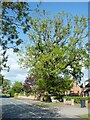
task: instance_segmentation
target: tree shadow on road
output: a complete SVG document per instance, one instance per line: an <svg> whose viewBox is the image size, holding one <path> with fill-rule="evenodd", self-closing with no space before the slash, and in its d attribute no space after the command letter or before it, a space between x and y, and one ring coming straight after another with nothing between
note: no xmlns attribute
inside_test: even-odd
<svg viewBox="0 0 90 120"><path fill-rule="evenodd" d="M2 120L36 120L34 119L39 120L61 120L59 119L64 120L70 120L70 118L66 118L66 116L59 115L61 114L56 112L58 111L50 110L49 108L39 107L40 106L26 104L22 102L12 99L8 99L10 97L4 96L3 95L2 104L4 105L0 105L0 109L2 106ZM76 118L72 118L72 120L83 120L79 118L80 119ZM6 99L4 99L5 97Z"/></svg>
<svg viewBox="0 0 90 120"><path fill-rule="evenodd" d="M61 118L61 115L57 113L55 112L57 111L53 111L46 109L44 109L40 107L34 105L20 104L9 104L11 103L7 104L7 102L5 106L4 104L2 107L2 120L12 120L10 119L14 120L13 119L17 120L21 119L19 120L24 119L22 120L26 119L30 119L28 120L33 119L37 119L41 118L45 119L45 118L49 119L52 118L50 119L55 118Z"/></svg>

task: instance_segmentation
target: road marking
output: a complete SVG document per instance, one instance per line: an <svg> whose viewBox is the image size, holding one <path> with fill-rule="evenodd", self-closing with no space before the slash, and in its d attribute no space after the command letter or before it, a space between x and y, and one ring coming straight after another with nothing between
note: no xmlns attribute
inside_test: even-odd
<svg viewBox="0 0 90 120"><path fill-rule="evenodd" d="M15 105L16 107L17 104L13 102L10 101L10 103Z"/></svg>
<svg viewBox="0 0 90 120"><path fill-rule="evenodd" d="M27 110L21 106L19 106L15 103L11 102L13 104L18 106L16 107L22 108L20 109ZM29 103L25 102L20 100L20 102L30 105ZM28 112L30 113L34 115L36 114L32 112Z"/></svg>
<svg viewBox="0 0 90 120"><path fill-rule="evenodd" d="M34 115L36 114L32 112L28 112L30 113Z"/></svg>
<svg viewBox="0 0 90 120"><path fill-rule="evenodd" d="M12 104L24 110L26 109L13 102L9 102Z"/></svg>

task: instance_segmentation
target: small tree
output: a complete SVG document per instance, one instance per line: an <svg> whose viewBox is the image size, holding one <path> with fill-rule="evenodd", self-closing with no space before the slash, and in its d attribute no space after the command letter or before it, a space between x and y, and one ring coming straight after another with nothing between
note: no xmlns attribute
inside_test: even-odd
<svg viewBox="0 0 90 120"><path fill-rule="evenodd" d="M10 90L10 97L14 97L14 89L12 87Z"/></svg>
<svg viewBox="0 0 90 120"><path fill-rule="evenodd" d="M35 92L35 88L34 90L36 84L35 79L36 78L32 76L28 76L25 81L23 85L23 88L24 90L28 95Z"/></svg>
<svg viewBox="0 0 90 120"><path fill-rule="evenodd" d="M19 93L23 91L23 87L22 82L20 82L16 81L13 85L11 89L12 90L13 88L14 92L15 93Z"/></svg>
<svg viewBox="0 0 90 120"><path fill-rule="evenodd" d="M10 90L11 81L7 79L6 80L2 74L0 74L0 87L2 85L3 92L2 90L2 92L7 94L11 91Z"/></svg>
<svg viewBox="0 0 90 120"><path fill-rule="evenodd" d="M2 86L3 90L3 93L9 93L10 91L10 84L11 84L10 80L6 79L4 79L3 82Z"/></svg>

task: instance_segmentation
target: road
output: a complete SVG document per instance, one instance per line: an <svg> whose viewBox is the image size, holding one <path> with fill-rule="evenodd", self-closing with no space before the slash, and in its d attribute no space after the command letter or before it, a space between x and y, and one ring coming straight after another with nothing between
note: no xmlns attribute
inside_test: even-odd
<svg viewBox="0 0 90 120"><path fill-rule="evenodd" d="M79 107L73 106L64 105L58 106L58 110L60 111L57 111L57 110L44 107L41 107L33 105L31 101L30 103L30 100L17 100L13 98L8 98L10 97L2 96L4 97L0 97L0 118L2 118L2 120L21 120L23 117L23 120L27 119L32 120L33 118L37 120L37 118L41 118L41 120L44 118L48 118L48 120L51 118L62 118L60 119L62 120L63 117L65 119L69 118L67 119L72 118L79 118L79 120L81 119L78 116L78 114L88 113L88 109L84 108L83 109ZM50 119L52 120L54 120L52 119ZM54 119L55 120L57 119Z"/></svg>
<svg viewBox="0 0 90 120"><path fill-rule="evenodd" d="M7 119L8 117L8 120L10 119L14 119L15 118L16 120L20 118L24 118L23 119L27 118L31 119L29 118L59 118L57 117L62 118L65 116L62 116L54 111L50 111L49 109L42 108L31 104L27 104L22 100L17 100L13 98L2 97L2 102L0 102L0 106L2 106L2 117L3 119Z"/></svg>

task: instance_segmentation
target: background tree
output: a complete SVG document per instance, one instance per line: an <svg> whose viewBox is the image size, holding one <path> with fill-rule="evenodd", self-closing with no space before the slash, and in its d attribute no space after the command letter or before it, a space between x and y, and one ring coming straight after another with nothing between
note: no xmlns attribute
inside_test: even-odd
<svg viewBox="0 0 90 120"><path fill-rule="evenodd" d="M20 82L16 81L13 85L11 89L11 91L14 91L14 93L19 93L23 91L23 87L22 82Z"/></svg>
<svg viewBox="0 0 90 120"><path fill-rule="evenodd" d="M35 93L35 89L34 89L36 84L35 79L36 78L32 76L28 76L25 81L23 85L23 88L25 92L29 95L32 93Z"/></svg>
<svg viewBox="0 0 90 120"><path fill-rule="evenodd" d="M2 86L3 81L3 77L4 77L1 73L0 76L0 86Z"/></svg>
<svg viewBox="0 0 90 120"><path fill-rule="evenodd" d="M22 67L31 69L30 70L30 74L34 75L32 76L37 76L36 81L37 85L37 89L41 89L41 90L50 92L57 93L57 91L59 91L58 95L66 90L70 89L70 84L71 86L72 81L76 80L78 82L80 81L83 75L81 71L83 67L87 67L88 65L89 60L88 58L89 56L86 50L86 46L88 33L87 25L88 27L88 20L86 17L72 16L71 14L63 13L65 12L60 12L51 19L52 18L46 17L39 17L34 19L31 24L32 24L31 30L32 30L29 34L30 39L31 43L28 42L23 50L21 50L20 55L21 56L20 61Z"/></svg>
<svg viewBox="0 0 90 120"><path fill-rule="evenodd" d="M7 79L6 80L2 74L0 74L0 86L2 86L2 93L9 94L10 90L11 81Z"/></svg>
<svg viewBox="0 0 90 120"><path fill-rule="evenodd" d="M10 92L10 89L11 81L7 79L4 79L3 82L2 87L2 91L3 89L2 93L7 94L11 93Z"/></svg>

